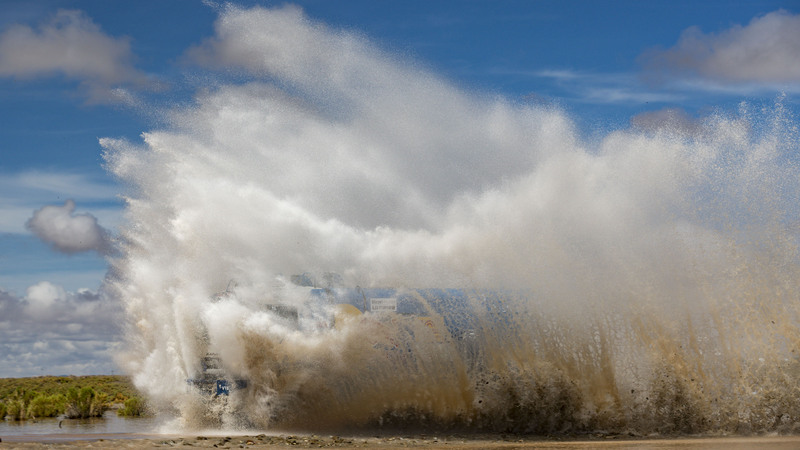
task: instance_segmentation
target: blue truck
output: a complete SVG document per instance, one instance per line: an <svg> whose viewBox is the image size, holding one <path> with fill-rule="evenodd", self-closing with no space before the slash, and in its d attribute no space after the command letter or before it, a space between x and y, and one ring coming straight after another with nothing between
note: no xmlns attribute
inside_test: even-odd
<svg viewBox="0 0 800 450"><path fill-rule="evenodd" d="M503 318L510 323L505 303L510 294L495 291L456 289L418 289L345 287L338 276L330 274L317 278L310 274L291 276L291 282L294 287L308 288L306 304L314 310L334 311L322 320L321 328L339 328L343 322L354 318L381 323L385 327L401 327L415 339L414 332L426 334L425 338L437 342L454 344L465 362L477 362L479 350L477 339L480 329L480 314L475 314L476 310L493 316L493 324L502 326ZM249 382L245 379L227 376L222 367L219 354L207 353L202 358L199 373L187 382L205 395L215 397L229 395L232 390L247 388ZM281 318L287 323L300 329L301 314L296 306L282 304L263 304L264 310ZM376 335L374 346L381 351L394 350ZM235 295L230 284L228 289L218 297Z"/></svg>

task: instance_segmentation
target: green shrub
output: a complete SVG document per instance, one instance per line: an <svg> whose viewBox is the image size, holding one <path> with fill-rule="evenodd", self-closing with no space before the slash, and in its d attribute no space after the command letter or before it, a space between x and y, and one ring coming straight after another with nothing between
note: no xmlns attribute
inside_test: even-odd
<svg viewBox="0 0 800 450"><path fill-rule="evenodd" d="M7 416L12 420L22 420L24 415L24 405L15 400L10 400L7 409Z"/></svg>
<svg viewBox="0 0 800 450"><path fill-rule="evenodd" d="M89 387L84 387L79 390L76 388L72 388L67 392L65 413L68 418L78 418L101 417L108 408L107 397L106 393L98 393Z"/></svg>
<svg viewBox="0 0 800 450"><path fill-rule="evenodd" d="M140 398L136 397L131 397L124 402L124 407L119 409L116 413L120 416L140 416L146 414L146 406L144 402Z"/></svg>
<svg viewBox="0 0 800 450"><path fill-rule="evenodd" d="M4 402L9 397L17 390L26 391L34 391L38 393L50 395L59 393L64 395L72 387L79 388L90 386L97 392L106 394L117 403L123 403L125 399L129 398L137 394L129 378L124 376L93 375L91 376L48 376L21 378L0 378L0 401Z"/></svg>
<svg viewBox="0 0 800 450"><path fill-rule="evenodd" d="M7 399L6 409L7 408L6 414L13 420L24 420L29 418L29 405L33 399L37 394L33 391L17 390Z"/></svg>
<svg viewBox="0 0 800 450"><path fill-rule="evenodd" d="M0 402L3 406L1 413L10 419L19 420L57 415L65 413L67 408L67 395L70 390L75 390L71 398L72 407L71 412L77 416L99 416L110 407L111 403L122 403L135 396L136 392L129 378L124 376L93 375L91 376L48 376L21 378L0 378ZM94 396L88 401L81 399L80 392L87 387L94 391Z"/></svg>
<svg viewBox="0 0 800 450"><path fill-rule="evenodd" d="M0 402L0 420L3 420L5 417L7 413L7 408L5 404L6 403Z"/></svg>
<svg viewBox="0 0 800 450"><path fill-rule="evenodd" d="M30 404L28 406L27 416L30 418L55 417L63 413L66 407L66 400L64 396L59 394L48 395L40 394L31 400Z"/></svg>

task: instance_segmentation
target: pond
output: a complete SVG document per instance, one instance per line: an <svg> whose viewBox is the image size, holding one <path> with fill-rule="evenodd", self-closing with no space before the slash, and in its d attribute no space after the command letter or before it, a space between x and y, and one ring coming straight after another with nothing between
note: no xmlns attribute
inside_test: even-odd
<svg viewBox="0 0 800 450"><path fill-rule="evenodd" d="M96 434L107 435L128 435L157 434L157 428L160 422L154 417L118 417L115 411L107 411L102 418L78 419L65 419L51 418L21 421L12 421L8 420L0 421L0 438L41 435L47 435L52 437L76 435Z"/></svg>

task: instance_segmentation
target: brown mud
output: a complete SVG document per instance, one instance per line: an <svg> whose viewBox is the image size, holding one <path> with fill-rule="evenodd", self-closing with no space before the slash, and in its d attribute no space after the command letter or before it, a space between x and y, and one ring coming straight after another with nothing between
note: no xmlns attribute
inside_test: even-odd
<svg viewBox="0 0 800 450"><path fill-rule="evenodd" d="M448 449L644 449L652 450L669 449L766 449L779 450L800 448L800 436L729 437L634 439L613 435L599 435L583 440L555 440L544 438L497 436L447 436L437 437L424 435L410 436L351 437L304 435L286 435L198 436L119 434L64 434L58 435L26 435L5 437L0 444L0 448L39 449L134 448L154 448L187 447L232 449L239 448L283 448L287 447L304 448L369 448L390 449L413 448Z"/></svg>

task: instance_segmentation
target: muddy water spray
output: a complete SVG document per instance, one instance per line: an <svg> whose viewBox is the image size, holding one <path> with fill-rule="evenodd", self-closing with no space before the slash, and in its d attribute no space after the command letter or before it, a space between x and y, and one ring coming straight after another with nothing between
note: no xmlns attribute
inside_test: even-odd
<svg viewBox="0 0 800 450"><path fill-rule="evenodd" d="M296 8L226 10L216 25L216 36L189 53L197 61L222 61L249 81L218 85L199 94L194 105L169 112L169 127L143 134L143 144L104 140L110 170L130 186L121 258L115 261L113 286L127 306L129 351L123 362L136 384L160 411L176 413L189 426L201 426L211 414L221 425L315 430L384 426L422 426L522 432L580 432L598 429L646 433L793 430L800 424L797 223L797 123L777 105L766 111L710 115L691 127L666 126L610 132L600 142L584 143L562 112L463 92L434 75L379 51L359 36L311 22ZM344 320L335 328L291 327L262 307L265 301L313 309L289 276L306 272L340 274L343 286L406 288L452 288L468 294L447 312L463 322L469 335L432 338L413 321L392 326L372 320ZM205 352L219 353L224 370L249 381L248 396L234 395L212 415L205 400L187 386ZM312 318L330 311L300 311Z"/></svg>

